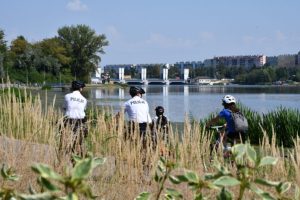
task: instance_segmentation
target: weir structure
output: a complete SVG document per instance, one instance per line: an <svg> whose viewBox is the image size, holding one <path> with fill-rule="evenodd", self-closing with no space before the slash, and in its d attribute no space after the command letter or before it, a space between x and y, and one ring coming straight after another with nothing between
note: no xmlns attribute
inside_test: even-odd
<svg viewBox="0 0 300 200"><path fill-rule="evenodd" d="M160 77L158 78L148 78L147 75L147 69L150 65L130 65L132 66L124 65L117 65L109 66L110 70L114 69L113 70L118 72L118 78L112 79L111 80L115 82L122 83L133 84L148 85L153 85L158 84L162 85L183 84L187 84L189 79L189 68L185 67L183 67L180 71L180 77L182 77L183 78L171 79L169 77L169 69L171 65L167 63L168 64L159 64L160 68ZM125 68L130 68L128 67L133 68L139 72L140 78L133 78L135 79L129 78L125 78Z"/></svg>

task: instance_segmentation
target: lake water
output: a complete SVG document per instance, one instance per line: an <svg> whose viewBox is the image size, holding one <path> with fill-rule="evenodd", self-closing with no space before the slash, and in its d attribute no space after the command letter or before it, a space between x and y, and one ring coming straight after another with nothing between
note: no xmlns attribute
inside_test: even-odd
<svg viewBox="0 0 300 200"><path fill-rule="evenodd" d="M186 116L192 117L197 120L207 117L210 113L219 111L222 109L221 100L224 95L230 94L236 97L236 99L244 105L260 113L265 113L275 109L280 106L298 109L300 110L300 86L207 86L185 85L172 85L168 86L162 85L150 85L148 86L141 86L147 93L142 97L146 99L149 104L151 117L154 117L155 113L154 110L156 106L160 105L165 108L165 114L174 122L183 122ZM95 87L91 88L85 88L83 94L87 97L90 106L92 104L99 106L103 106L112 108L114 112L118 112L125 101L130 98L128 92L129 88L107 87ZM53 99L54 95L56 96L56 106L61 107L63 102L63 98L66 92L52 90L48 92L48 99Z"/></svg>

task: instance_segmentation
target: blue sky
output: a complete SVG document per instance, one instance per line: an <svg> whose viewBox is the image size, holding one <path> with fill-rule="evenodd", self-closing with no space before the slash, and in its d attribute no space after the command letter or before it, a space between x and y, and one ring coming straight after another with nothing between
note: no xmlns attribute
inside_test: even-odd
<svg viewBox="0 0 300 200"><path fill-rule="evenodd" d="M181 61L199 61L216 56L264 54L270 56L284 54L294 54L300 51L300 23L299 18L300 0L205 0L150 0L126 0L29 0L0 0L1 9L0 16L0 29L4 30L8 42L22 34L30 43L57 35L58 28L66 25L87 24L99 34L105 34L110 43L109 47L105 47L106 54L102 55L101 65L114 64L173 63Z"/></svg>

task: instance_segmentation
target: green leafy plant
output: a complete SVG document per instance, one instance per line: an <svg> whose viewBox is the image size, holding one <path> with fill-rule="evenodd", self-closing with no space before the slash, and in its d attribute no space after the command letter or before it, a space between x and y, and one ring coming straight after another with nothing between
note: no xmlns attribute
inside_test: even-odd
<svg viewBox="0 0 300 200"><path fill-rule="evenodd" d="M286 195L287 191L291 188L292 183L283 181L279 182L268 180L261 177L257 177L260 171L266 169L264 168L277 164L278 159L270 156L260 157L255 150L250 144L238 144L232 147L232 167L237 169L235 173L230 170L226 167L221 165L217 160L214 164L215 172L213 173L207 173L202 177L198 176L195 172L187 170L182 175L172 175L171 173L176 165L164 160L163 158L159 161L154 179L159 184L159 189L157 193L153 195L147 192L142 193L135 199L140 200L147 200L151 198L158 199L163 195L166 199L183 199L182 195L179 191L170 188L166 188L164 196L162 193L164 190L164 185L167 179L174 184L180 184L184 183L188 185L190 190L194 193L194 200L207 199L209 198L204 195L204 190L215 190L219 191L216 197L217 199L228 200L233 199L233 195L229 188L234 186L239 188L239 192L237 198L238 200L242 200L244 197L246 189L247 190L257 195L263 199L272 200L276 199L281 200L288 200L292 199ZM274 192L268 192L262 189L266 187L273 188ZM295 196L296 200L299 196L299 190L296 185Z"/></svg>
<svg viewBox="0 0 300 200"><path fill-rule="evenodd" d="M11 181L14 182L19 180L19 177L11 167L7 168L3 163L3 165L1 169L1 177L3 180L0 190L0 199L6 200L11 199L13 199L14 196L16 196L16 192L13 188L6 186L6 183Z"/></svg>
<svg viewBox="0 0 300 200"><path fill-rule="evenodd" d="M32 200L38 199L41 200L52 200L56 199L65 200L77 200L82 196L86 199L93 199L97 198L93 194L90 187L87 183L87 180L93 169L99 165L103 164L105 162L105 158L93 158L91 155L87 157L82 159L78 157L73 157L76 163L74 167L70 171L68 174L63 176L57 173L52 169L48 166L43 164L37 164L32 166L32 170L38 174L37 183L41 188L41 192L37 193L33 188L30 188L30 194L22 194L17 192L13 189L4 187L4 184L0 189L0 199L9 200L13 199ZM2 178L6 181L17 181L18 177L11 168L7 168L3 165L1 172Z"/></svg>

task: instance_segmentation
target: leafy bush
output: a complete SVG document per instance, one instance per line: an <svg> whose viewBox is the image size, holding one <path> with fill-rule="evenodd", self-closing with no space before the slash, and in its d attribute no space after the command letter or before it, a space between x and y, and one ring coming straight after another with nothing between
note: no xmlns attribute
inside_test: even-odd
<svg viewBox="0 0 300 200"><path fill-rule="evenodd" d="M93 199L97 197L92 194L90 186L88 185L86 181L94 168L104 163L106 159L100 158L94 158L91 156L87 156L89 157L82 159L74 156L76 163L70 174L63 176L57 173L48 166L43 164L37 164L32 166L32 170L39 175L37 182L41 189L42 193L36 193L34 189L30 188L30 194L26 194L18 193L15 189L8 187L4 184L2 186L0 189L0 199L5 199L9 200L14 199L31 200L35 199L52 200L59 199L74 200L78 200L80 195L85 197L85 199ZM17 181L18 177L11 168L6 168L4 164L1 171L1 175L4 180L4 183L9 181Z"/></svg>
<svg viewBox="0 0 300 200"><path fill-rule="evenodd" d="M237 199L240 200L245 196L245 190L255 194L260 198L269 200L278 199L299 199L300 195L298 186L295 184L295 194L294 198L288 197L287 192L292 186L291 182L280 181L282 182L271 181L261 177L258 172L269 166L275 165L279 159L270 156L260 157L253 148L248 144L239 144L232 147L232 167L237 169L236 173L231 172L228 167L223 166L217 161L215 161L215 173L207 173L203 176L198 176L194 171L186 170L183 174L177 175L172 175L172 170L176 168L176 164L161 158L158 164L154 179L157 184L159 189L156 193L152 194L148 192L142 192L135 200L143 200L154 199L158 200L162 195L166 199L184 199L184 198L180 191L172 188L164 188L167 180L176 185L179 184L187 184L189 188L194 194L194 200L209 199L213 197L205 197L205 190L217 190L216 197L219 200L229 200L234 199L233 194L229 189L232 187L239 187L239 191ZM262 190L262 186L264 188L268 187L273 189L273 193Z"/></svg>

